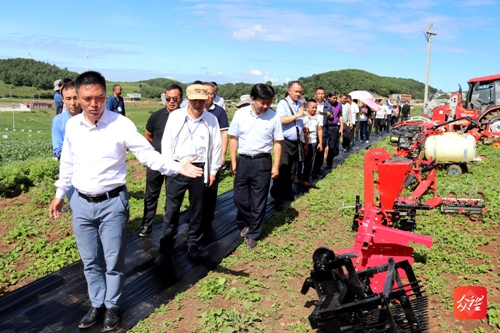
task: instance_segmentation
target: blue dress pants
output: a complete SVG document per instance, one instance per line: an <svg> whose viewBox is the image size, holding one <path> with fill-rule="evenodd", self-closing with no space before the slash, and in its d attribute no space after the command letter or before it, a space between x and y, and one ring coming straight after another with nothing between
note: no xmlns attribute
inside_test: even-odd
<svg viewBox="0 0 500 333"><path fill-rule="evenodd" d="M84 273L87 282L89 297L93 307L118 308L124 284L126 237L127 237L126 228L129 217L128 193L125 187L117 197L96 203L89 202L83 198L75 191L70 204L73 215L73 227L79 252L84 266Z"/></svg>

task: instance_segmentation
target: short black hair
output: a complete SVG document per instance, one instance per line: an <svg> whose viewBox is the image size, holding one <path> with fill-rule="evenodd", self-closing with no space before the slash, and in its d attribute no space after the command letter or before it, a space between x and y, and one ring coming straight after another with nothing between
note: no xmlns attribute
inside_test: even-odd
<svg viewBox="0 0 500 333"><path fill-rule="evenodd" d="M330 97L336 96L338 95L336 91L332 89L332 90L329 91L327 96Z"/></svg>
<svg viewBox="0 0 500 333"><path fill-rule="evenodd" d="M313 99L307 99L306 102L306 104L312 103L316 103L317 105L317 101Z"/></svg>
<svg viewBox="0 0 500 333"><path fill-rule="evenodd" d="M216 87L218 87L218 84L214 81L210 82Z"/></svg>
<svg viewBox="0 0 500 333"><path fill-rule="evenodd" d="M209 86L215 89L216 87L216 85L212 82L203 82L203 85Z"/></svg>
<svg viewBox="0 0 500 333"><path fill-rule="evenodd" d="M181 97L183 97L183 91L182 87L178 86L180 85L174 84L170 84L170 85L166 87L166 91L175 90L175 89L179 90Z"/></svg>
<svg viewBox="0 0 500 333"><path fill-rule="evenodd" d="M115 86L114 84L112 88L113 92L119 87L121 87L121 85L119 84L115 84Z"/></svg>
<svg viewBox="0 0 500 333"><path fill-rule="evenodd" d="M204 83L200 80L197 80L192 83L194 84L202 84Z"/></svg>
<svg viewBox="0 0 500 333"><path fill-rule="evenodd" d="M94 71L88 71L81 74L76 78L75 83L75 88L77 92L82 85L86 86L89 85L100 85L103 89L105 94L106 92L106 81L104 77L103 77L101 73Z"/></svg>
<svg viewBox="0 0 500 333"><path fill-rule="evenodd" d="M324 88L320 86L321 87L317 87L315 90L316 93L318 90L321 90L325 91L325 89Z"/></svg>
<svg viewBox="0 0 500 333"><path fill-rule="evenodd" d="M301 85L300 81L296 80L294 81L290 81L288 85L289 90L294 84L297 84L301 86L302 88L302 83Z"/></svg>
<svg viewBox="0 0 500 333"><path fill-rule="evenodd" d="M253 86L250 95L255 99L270 99L274 98L275 94L275 91L273 87L269 85L262 83L260 83Z"/></svg>
<svg viewBox="0 0 500 333"><path fill-rule="evenodd" d="M61 92L61 94L64 98L64 94L63 91L67 89L74 88L75 88L75 84L74 81L70 80L70 81L63 83L62 87L60 88Z"/></svg>

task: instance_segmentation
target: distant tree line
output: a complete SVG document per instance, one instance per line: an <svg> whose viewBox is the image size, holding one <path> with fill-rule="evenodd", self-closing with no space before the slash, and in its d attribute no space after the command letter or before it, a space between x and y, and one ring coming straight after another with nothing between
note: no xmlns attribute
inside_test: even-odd
<svg viewBox="0 0 500 333"><path fill-rule="evenodd" d="M324 87L327 92L332 88L341 93L348 93L354 90L367 90L376 95L387 96L394 94L410 94L416 99L423 99L425 87L423 83L410 79L379 76L362 70L347 69L317 74L307 77L302 77L298 79L303 84L303 96L313 99L316 87ZM67 78L75 79L79 73L70 71L66 68L62 69L54 65L30 59L18 58L0 60L0 80L9 85L33 87L40 90L53 90L53 83L56 79ZM169 84L178 84L185 90L188 85L175 80L164 78L155 78L139 82L141 96L148 98L159 98ZM238 100L241 95L249 94L254 84L241 82L233 83L219 84L219 95L226 99L233 100ZM274 85L278 98L282 98L287 90L287 84ZM434 88L429 86L429 94L432 95L438 91Z"/></svg>
<svg viewBox="0 0 500 333"><path fill-rule="evenodd" d="M303 93L308 97L313 97L315 88L321 86L327 90L334 89L339 92L348 93L354 90L366 90L376 95L384 96L388 97L393 94L411 94L414 99L424 99L425 84L412 79L379 76L362 70L350 69L344 70L333 71L300 78L299 79L303 85ZM429 86L429 91L430 95L436 93L438 89Z"/></svg>
<svg viewBox="0 0 500 333"><path fill-rule="evenodd" d="M161 97L161 94L165 93L166 87L172 84L176 84L182 87L185 95L185 92L187 85L177 81L165 78L156 78L147 80L140 81L139 88L140 86L140 92L142 97L151 98L156 98Z"/></svg>
<svg viewBox="0 0 500 333"><path fill-rule="evenodd" d="M321 87L325 88L326 92L333 89L340 93L348 93L354 90L366 90L371 92L376 95L384 96L388 97L393 94L410 94L416 99L423 99L425 87L423 83L410 79L379 76L365 71L352 69L347 69L317 74L307 77L300 77L298 80L303 84L303 95L307 98L313 98L317 87ZM226 99L239 99L241 95L250 93L253 84L243 83L228 83L219 86L219 94ZM282 98L287 90L287 84L273 85L276 91L278 98ZM437 88L429 87L429 92L431 95L437 92ZM272 82L266 82L268 85Z"/></svg>
<svg viewBox="0 0 500 333"><path fill-rule="evenodd" d="M6 84L10 84L17 87L21 86L34 87L41 90L53 90L54 80L66 78L74 79L77 77L78 73L68 70L67 68L61 69L55 65L53 65L31 59L16 58L14 59L10 59L0 60L0 80Z"/></svg>

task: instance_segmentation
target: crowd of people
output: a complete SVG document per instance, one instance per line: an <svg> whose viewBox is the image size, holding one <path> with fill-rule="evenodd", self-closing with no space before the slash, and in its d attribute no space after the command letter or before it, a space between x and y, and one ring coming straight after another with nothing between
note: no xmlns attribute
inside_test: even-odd
<svg viewBox="0 0 500 333"><path fill-rule="evenodd" d="M79 324L79 328L88 328L104 317L104 331L114 330L120 322L119 306L124 284L126 232L129 213L125 157L129 150L147 167L143 219L138 235L143 238L151 232L161 190L165 182L166 200L159 250L154 264L163 265L170 261L178 234L180 208L185 192L189 191L190 212L186 245L188 256L195 261L202 255L200 245L214 218L220 170L226 167L226 150L230 151L230 168L234 176L234 202L238 211L235 223L241 224L240 236L246 239L246 247L253 250L262 232L269 191L277 206L294 198L293 182L309 187L313 177L318 176L324 168L332 168L335 157L340 154L340 139L343 151L349 151L353 145L367 141L374 126L376 136L387 130L400 118L409 117L409 107L377 100L377 109L342 93L317 87L314 99L303 100L301 82L290 81L286 96L278 102L276 110L270 109L276 94L272 85L255 84L249 94L242 96L230 125L223 98L217 95L217 83L196 81L186 89L184 105L182 87L174 84L167 87L165 93L165 107L151 114L147 122L145 136L141 135L126 116L120 85L113 86L113 93L106 98L106 81L100 73L91 71L78 75L75 81L56 82L65 108L53 119L54 156L60 160L60 175L55 184L57 191L49 209L51 218L60 218L64 197L68 197L73 216L73 227L87 282L91 308Z"/></svg>

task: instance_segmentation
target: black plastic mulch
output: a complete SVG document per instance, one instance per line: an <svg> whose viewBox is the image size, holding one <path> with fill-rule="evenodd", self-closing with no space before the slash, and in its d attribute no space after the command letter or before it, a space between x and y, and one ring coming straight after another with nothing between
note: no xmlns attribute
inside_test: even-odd
<svg viewBox="0 0 500 333"><path fill-rule="evenodd" d="M114 332L122 332L131 328L157 308L173 299L175 295L188 289L218 265L223 258L231 254L243 241L239 236L241 227L235 223L236 211L233 201L233 193L231 191L218 196L215 219L210 233L206 236L201 258L195 262L189 259L186 253L187 225L185 221L188 215L181 214L179 232L171 263L159 268L152 262L158 253L157 249L161 232L161 224L154 225L152 234L141 239L136 235L129 236L127 241L126 260L127 271L120 310L122 321L120 325ZM81 260L12 292L0 297L0 332L82 332L78 327L78 323L91 306L87 294L87 287L83 272ZM342 152L335 158L333 168L341 164L353 153L369 147L370 143L357 144L350 152ZM269 198L266 213L266 220L270 218L279 207L275 206L273 199ZM84 332L101 332L102 322L95 326L84 330ZM301 196L305 188L295 186ZM321 178L327 175L332 169L325 169ZM386 136L384 135L374 141Z"/></svg>

